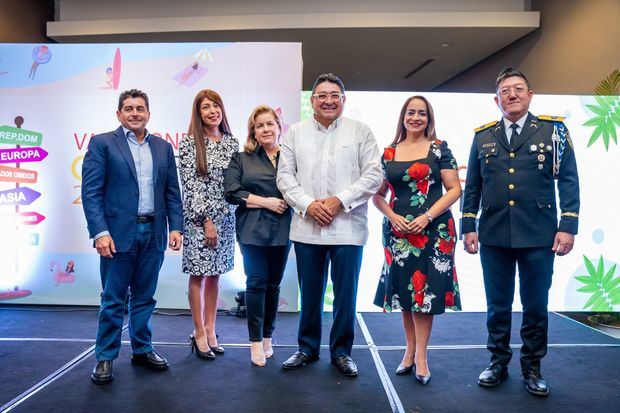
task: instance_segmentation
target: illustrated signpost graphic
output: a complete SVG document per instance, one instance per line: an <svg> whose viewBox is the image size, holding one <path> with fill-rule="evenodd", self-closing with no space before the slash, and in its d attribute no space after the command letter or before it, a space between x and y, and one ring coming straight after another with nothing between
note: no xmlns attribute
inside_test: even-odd
<svg viewBox="0 0 620 413"><path fill-rule="evenodd" d="M0 191L0 207L7 206L14 206L15 230L19 238L19 227L36 225L45 220L45 216L35 211L20 212L20 206L32 205L42 194L29 187L20 187L20 183L36 183L38 179L38 172L32 170L19 168L22 162L34 163L43 161L48 155L47 151L40 147L43 137L42 133L21 128L24 121L23 117L18 116L13 120L16 126L0 125L0 145L15 145L15 148L5 149L0 149L0 182L14 183L15 187ZM24 297L32 294L32 290L21 289L16 285L9 291L0 291L0 301ZM19 277L19 243L16 244L15 275ZM38 234L29 234L29 245L38 245L39 239ZM15 164L14 168L3 164Z"/></svg>

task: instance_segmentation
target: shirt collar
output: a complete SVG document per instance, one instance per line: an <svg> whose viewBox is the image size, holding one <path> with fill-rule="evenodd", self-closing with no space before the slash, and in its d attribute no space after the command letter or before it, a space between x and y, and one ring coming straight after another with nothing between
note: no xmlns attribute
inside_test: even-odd
<svg viewBox="0 0 620 413"><path fill-rule="evenodd" d="M313 121L316 128L320 131L329 131L329 130L337 128L341 122L342 116L342 115L330 124L328 128L326 128L313 117L315 116L312 117L312 121Z"/></svg>
<svg viewBox="0 0 620 413"><path fill-rule="evenodd" d="M515 122L518 126L519 127L518 131L522 130L525 123L529 114L530 113L527 113L524 115ZM505 130L508 130L513 123L513 122L509 120L504 117L503 119L505 128Z"/></svg>
<svg viewBox="0 0 620 413"><path fill-rule="evenodd" d="M134 143L138 144L136 136L132 131L128 129L121 125L122 129L123 129L124 135L127 139ZM141 143L148 143L150 139L150 134L149 136L148 130L145 130L145 138L143 142Z"/></svg>

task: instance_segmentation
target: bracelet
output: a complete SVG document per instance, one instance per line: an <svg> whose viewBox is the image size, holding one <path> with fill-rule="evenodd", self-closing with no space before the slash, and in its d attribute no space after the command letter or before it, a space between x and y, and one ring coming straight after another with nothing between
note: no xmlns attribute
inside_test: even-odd
<svg viewBox="0 0 620 413"><path fill-rule="evenodd" d="M433 217L427 210L425 213L425 214L427 217L429 221L429 223L432 223L434 218Z"/></svg>

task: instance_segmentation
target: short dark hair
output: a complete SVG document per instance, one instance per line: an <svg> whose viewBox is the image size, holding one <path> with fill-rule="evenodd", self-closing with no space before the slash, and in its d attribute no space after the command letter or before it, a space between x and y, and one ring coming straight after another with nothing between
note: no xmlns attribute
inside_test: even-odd
<svg viewBox="0 0 620 413"><path fill-rule="evenodd" d="M144 99L146 106L147 111L149 111L149 101L148 97L146 93L140 90L136 89L132 89L124 91L120 94L118 104L118 110L120 111L123 106L123 101L129 98L140 98Z"/></svg>
<svg viewBox="0 0 620 413"><path fill-rule="evenodd" d="M312 89L312 93L314 93L317 86L322 83L326 82L330 82L336 84L337 84L340 89L342 94L346 93L345 92L345 88L343 83L341 79L335 75L331 73L325 73L317 77L313 84Z"/></svg>
<svg viewBox="0 0 620 413"><path fill-rule="evenodd" d="M509 67L502 70L498 75L495 82L495 91L497 92L499 85L506 79L510 77L518 77L522 78L525 82L529 90L530 88L530 84L526 76L520 71L512 67Z"/></svg>

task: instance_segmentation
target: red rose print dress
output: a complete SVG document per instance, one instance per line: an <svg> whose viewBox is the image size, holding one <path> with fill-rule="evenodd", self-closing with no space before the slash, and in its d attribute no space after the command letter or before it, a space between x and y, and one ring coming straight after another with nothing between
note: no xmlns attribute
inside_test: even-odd
<svg viewBox="0 0 620 413"><path fill-rule="evenodd" d="M446 308L454 310L461 310L461 305L454 258L456 238L455 223L450 209L433 220L421 234L402 234L395 230L387 218L383 220L383 242L385 259L374 303L387 311L395 309L433 314L443 314ZM394 161L395 147L387 147L382 157L383 172L390 190L390 198L389 203L395 213L411 220L426 212L443 194L443 187L440 173L441 169L458 169L457 164L445 141L434 140L431 144L426 158L412 161Z"/></svg>

